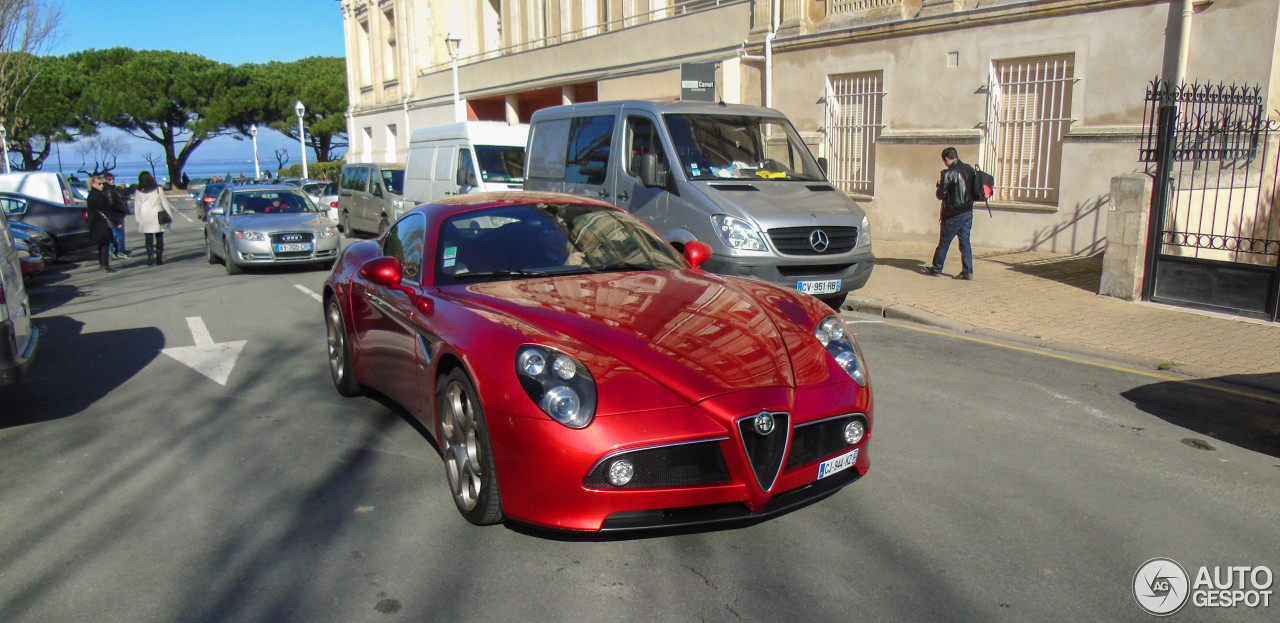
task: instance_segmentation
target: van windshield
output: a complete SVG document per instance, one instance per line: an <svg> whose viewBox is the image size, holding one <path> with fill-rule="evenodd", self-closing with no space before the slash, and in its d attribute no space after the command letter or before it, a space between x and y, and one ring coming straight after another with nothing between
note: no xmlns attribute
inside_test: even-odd
<svg viewBox="0 0 1280 623"><path fill-rule="evenodd" d="M386 190L394 194L399 195L403 195L404 169L387 169L383 168L381 171L383 185Z"/></svg>
<svg viewBox="0 0 1280 623"><path fill-rule="evenodd" d="M524 179L523 171L525 158L525 148L521 146L502 146L476 145L475 149L483 181L487 183L523 183Z"/></svg>
<svg viewBox="0 0 1280 623"><path fill-rule="evenodd" d="M664 117L681 165L687 178L693 180L736 179L758 181L764 179L819 181L825 179L818 165L792 126L785 119L740 115L668 114Z"/></svg>

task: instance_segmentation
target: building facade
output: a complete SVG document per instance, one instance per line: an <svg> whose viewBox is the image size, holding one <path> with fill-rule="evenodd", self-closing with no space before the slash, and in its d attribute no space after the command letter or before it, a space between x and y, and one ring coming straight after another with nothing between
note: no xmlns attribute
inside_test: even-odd
<svg viewBox="0 0 1280 623"><path fill-rule="evenodd" d="M525 121L539 108L582 101L679 98L682 63L715 63L717 100L774 107L787 114L817 154L828 159L832 183L865 205L877 238L923 241L936 239L938 206L933 194L943 147L956 146L964 161L978 164L998 180L989 210L981 205L973 236L976 246L1091 254L1105 248L1112 178L1144 169L1138 160L1139 141L1151 120L1144 118L1144 95L1154 78L1258 85L1271 112L1280 89L1279 0L340 0L345 26L351 99L348 160L403 162L412 128L467 119Z"/></svg>

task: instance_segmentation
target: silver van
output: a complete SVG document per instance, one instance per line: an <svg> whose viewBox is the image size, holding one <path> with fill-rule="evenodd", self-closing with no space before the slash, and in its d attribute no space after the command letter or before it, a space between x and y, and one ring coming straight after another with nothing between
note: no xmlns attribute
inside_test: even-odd
<svg viewBox="0 0 1280 623"><path fill-rule="evenodd" d="M648 221L676 247L697 239L712 246L713 256L703 267L717 273L750 277L804 291L835 305L868 281L874 264L868 218L860 207L827 181L823 164L814 158L784 114L772 109L712 103L619 101L582 104L544 109L533 114L526 166L525 190L558 191L604 199Z"/></svg>
<svg viewBox="0 0 1280 623"><path fill-rule="evenodd" d="M403 198L404 165L387 164L353 163L344 165L339 183L338 215L339 229L349 235L358 231L381 234L406 211L415 206Z"/></svg>
<svg viewBox="0 0 1280 623"><path fill-rule="evenodd" d="M13 236L4 215L0 211L0 387L6 387L18 383L26 374L34 358L38 343L39 333L31 322L31 311Z"/></svg>

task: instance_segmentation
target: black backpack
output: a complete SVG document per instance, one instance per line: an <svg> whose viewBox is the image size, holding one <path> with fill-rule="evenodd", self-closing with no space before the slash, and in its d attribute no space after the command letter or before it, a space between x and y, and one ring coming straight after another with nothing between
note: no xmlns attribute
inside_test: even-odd
<svg viewBox="0 0 1280 623"><path fill-rule="evenodd" d="M975 173L974 180L975 182L970 190L970 196L975 203L979 201L985 202L990 216L991 212L989 201L994 191L994 177L990 174L982 170L975 165L974 168Z"/></svg>

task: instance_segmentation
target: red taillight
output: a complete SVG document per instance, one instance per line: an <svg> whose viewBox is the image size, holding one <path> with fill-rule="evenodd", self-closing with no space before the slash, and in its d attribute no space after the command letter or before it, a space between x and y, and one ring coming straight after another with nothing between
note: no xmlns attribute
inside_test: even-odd
<svg viewBox="0 0 1280 623"><path fill-rule="evenodd" d="M89 219L87 210L83 210L82 213L82 219L87 222Z"/></svg>
<svg viewBox="0 0 1280 623"><path fill-rule="evenodd" d="M338 202L335 200L330 203L330 207L338 208Z"/></svg>
<svg viewBox="0 0 1280 623"><path fill-rule="evenodd" d="M211 203L215 200L214 199L213 197L204 197L203 202L207 203Z"/></svg>

